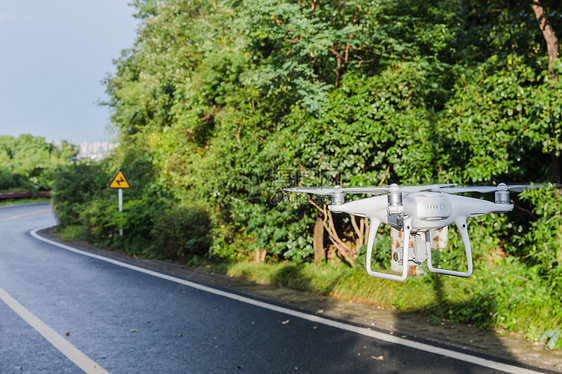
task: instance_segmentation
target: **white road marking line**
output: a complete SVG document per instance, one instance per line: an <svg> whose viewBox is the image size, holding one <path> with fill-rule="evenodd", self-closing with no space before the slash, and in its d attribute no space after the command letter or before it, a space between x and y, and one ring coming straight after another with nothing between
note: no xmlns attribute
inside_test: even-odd
<svg viewBox="0 0 562 374"><path fill-rule="evenodd" d="M42 237L36 233L48 227L31 230L31 235L37 239L70 251L76 253L120 266L126 268L200 290L270 310L282 313L313 322L370 337L389 343L397 344L427 352L444 356L477 365L512 374L541 374L541 372L495 361L455 351L405 339L365 328L359 327L317 316L274 305L232 293L216 289L172 276L147 269L113 259L91 253Z"/></svg>
<svg viewBox="0 0 562 374"><path fill-rule="evenodd" d="M26 322L30 325L46 339L51 344L56 348L70 360L86 373L109 373L78 349L41 320L22 305L9 294L4 289L0 287L0 299L7 305Z"/></svg>
<svg viewBox="0 0 562 374"><path fill-rule="evenodd" d="M35 211L28 213L10 217L0 219L0 222L3 222L16 219L25 217L46 212L51 211L50 207L49 209L39 210L40 211Z"/></svg>

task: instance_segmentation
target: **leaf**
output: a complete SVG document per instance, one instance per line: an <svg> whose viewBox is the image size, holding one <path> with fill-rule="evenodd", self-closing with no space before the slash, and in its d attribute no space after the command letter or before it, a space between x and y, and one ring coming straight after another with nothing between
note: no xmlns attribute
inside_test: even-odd
<svg viewBox="0 0 562 374"><path fill-rule="evenodd" d="M561 330L559 329L551 329L543 333L539 339L539 341L548 340L546 347L550 349L554 349L555 348L557 344L561 334Z"/></svg>

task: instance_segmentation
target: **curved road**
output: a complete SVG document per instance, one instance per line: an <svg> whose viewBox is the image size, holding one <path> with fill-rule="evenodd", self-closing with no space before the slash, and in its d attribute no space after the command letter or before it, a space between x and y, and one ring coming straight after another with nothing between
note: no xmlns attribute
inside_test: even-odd
<svg viewBox="0 0 562 374"><path fill-rule="evenodd" d="M32 229L54 225L56 221L48 203L0 207L0 373L78 373L82 372L143 373L496 373L505 372L410 347L381 340L332 326L314 318L304 319L297 315L269 309L199 289L151 274L79 254L39 240L29 234Z"/></svg>

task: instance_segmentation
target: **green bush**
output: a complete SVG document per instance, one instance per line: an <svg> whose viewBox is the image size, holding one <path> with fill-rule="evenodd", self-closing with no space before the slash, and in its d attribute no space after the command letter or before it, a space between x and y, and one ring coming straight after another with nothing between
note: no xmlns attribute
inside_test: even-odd
<svg viewBox="0 0 562 374"><path fill-rule="evenodd" d="M22 175L15 173L11 173L6 170L0 169L0 191L5 191L15 189L19 191L24 190L28 190L30 187L30 183Z"/></svg>
<svg viewBox="0 0 562 374"><path fill-rule="evenodd" d="M209 253L209 249L212 242L211 233L212 225L208 214L203 208L195 206L179 207L172 208L161 213L158 217L150 234L154 241L154 250L156 254L165 258L184 261L195 256L205 256Z"/></svg>
<svg viewBox="0 0 562 374"><path fill-rule="evenodd" d="M79 220L86 228L87 240L93 243L109 245L111 244L114 236L119 230L116 222L115 222L117 214L116 209L117 202L109 199L96 199L81 205L81 211L79 214ZM66 226L61 223L61 225Z"/></svg>
<svg viewBox="0 0 562 374"><path fill-rule="evenodd" d="M81 162L75 166L71 165L58 168L52 190L53 205L56 216L61 226L75 225L82 223L81 214L85 208L84 206L90 202L105 189L110 177L104 170L101 164L95 163Z"/></svg>
<svg viewBox="0 0 562 374"><path fill-rule="evenodd" d="M57 233L60 238L66 241L77 241L86 240L87 236L86 227L82 225L71 225L63 228L59 228L58 233Z"/></svg>
<svg viewBox="0 0 562 374"><path fill-rule="evenodd" d="M556 190L536 190L523 193L524 199L533 204L537 219L531 222L529 230L516 233L510 243L509 249L520 257L521 261L529 266L535 268L538 274L549 287L553 293L562 299L562 215L561 211L562 205L562 195Z"/></svg>
<svg viewBox="0 0 562 374"><path fill-rule="evenodd" d="M116 227L123 230L123 236L116 236L113 243L116 248L130 254L151 256L153 245L150 235L150 233L158 219L160 212L167 209L171 204L167 199L159 198L146 193L140 198L124 198L123 212L119 213L115 202L114 213L112 220Z"/></svg>
<svg viewBox="0 0 562 374"><path fill-rule="evenodd" d="M35 137L28 134L23 134L16 138L9 136L2 136L0 133L0 191L4 190L17 191L29 191L31 192L51 190L55 177L53 172L56 168L64 165L68 165L69 160L78 153L77 147L64 141L60 147L48 142L42 137Z"/></svg>

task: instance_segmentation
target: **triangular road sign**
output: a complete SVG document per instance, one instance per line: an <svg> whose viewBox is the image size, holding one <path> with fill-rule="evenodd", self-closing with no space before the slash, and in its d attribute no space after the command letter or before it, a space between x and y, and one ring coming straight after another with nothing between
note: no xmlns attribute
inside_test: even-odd
<svg viewBox="0 0 562 374"><path fill-rule="evenodd" d="M109 186L110 189L131 189L130 185L121 170L118 170L114 177L113 178Z"/></svg>

